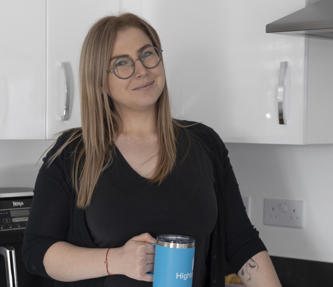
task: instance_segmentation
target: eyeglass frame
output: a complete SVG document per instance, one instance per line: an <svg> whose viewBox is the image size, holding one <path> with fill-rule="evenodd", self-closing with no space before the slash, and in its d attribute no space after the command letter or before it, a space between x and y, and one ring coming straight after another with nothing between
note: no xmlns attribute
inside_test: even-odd
<svg viewBox="0 0 333 287"><path fill-rule="evenodd" d="M152 69L157 67L160 63L162 59L162 54L163 50L155 46L151 45L147 46L146 46L142 52L140 54L137 59L134 60L133 58L129 56L130 55L116 57L114 62L113 64L113 68L107 70L107 73L113 73L117 78L122 79L128 79L134 75L136 67L136 61L139 60L145 69ZM133 70L131 74L128 77L124 78L121 77L116 74L114 66L118 58L122 58L123 57L127 57L132 63ZM143 63L143 59L141 58L142 54L142 53L146 48L150 48L151 47L157 50L159 58L159 60L156 65L152 67L148 67Z"/></svg>

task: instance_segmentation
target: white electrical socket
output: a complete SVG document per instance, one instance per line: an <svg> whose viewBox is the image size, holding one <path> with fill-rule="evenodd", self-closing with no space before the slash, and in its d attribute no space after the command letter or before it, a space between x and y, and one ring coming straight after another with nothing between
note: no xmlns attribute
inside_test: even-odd
<svg viewBox="0 0 333 287"><path fill-rule="evenodd" d="M303 228L303 201L295 200L268 199L264 199L264 224L266 225L281 226L297 228Z"/></svg>
<svg viewBox="0 0 333 287"><path fill-rule="evenodd" d="M250 197L245 195L241 195L242 197L243 202L247 213L248 217L250 217Z"/></svg>

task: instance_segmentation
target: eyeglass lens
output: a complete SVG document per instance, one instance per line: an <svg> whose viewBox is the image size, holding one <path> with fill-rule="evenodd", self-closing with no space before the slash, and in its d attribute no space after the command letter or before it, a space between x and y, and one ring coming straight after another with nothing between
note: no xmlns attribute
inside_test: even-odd
<svg viewBox="0 0 333 287"><path fill-rule="evenodd" d="M113 64L115 74L120 78L127 78L131 76L134 72L135 66L134 62L131 58L127 56L123 56L123 57L116 58L118 59L114 62L114 66ZM155 47L153 47L149 46L142 51L139 57L139 59L144 66L144 67L149 69L155 67L159 64L160 60L160 54L159 50Z"/></svg>

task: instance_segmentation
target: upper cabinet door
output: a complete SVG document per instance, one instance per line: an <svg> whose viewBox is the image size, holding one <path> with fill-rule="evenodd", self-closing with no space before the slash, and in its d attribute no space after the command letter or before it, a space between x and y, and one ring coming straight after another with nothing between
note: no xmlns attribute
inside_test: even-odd
<svg viewBox="0 0 333 287"><path fill-rule="evenodd" d="M45 99L46 87L45 82L46 78L45 71L45 1L41 0L28 1L22 0L1 0L0 3L0 139L43 139L45 136Z"/></svg>
<svg viewBox="0 0 333 287"><path fill-rule="evenodd" d="M96 21L104 16L118 13L119 5L117 0L101 0L97 1L89 0L75 0L71 1L61 0L53 1L47 1L47 75L47 138L55 138L60 131L74 127L81 126L80 115L79 67L79 63L82 44L89 29Z"/></svg>
<svg viewBox="0 0 333 287"><path fill-rule="evenodd" d="M201 121L215 128L226 142L269 143L303 143L304 108L305 36L291 36L264 33L266 24L305 6L305 0L265 0L243 1L228 0L196 1L187 0L181 1L132 1L122 1L122 10L138 12L156 28L161 38L164 52L164 58L173 117ZM279 124L278 95L285 95L280 105L285 124Z"/></svg>

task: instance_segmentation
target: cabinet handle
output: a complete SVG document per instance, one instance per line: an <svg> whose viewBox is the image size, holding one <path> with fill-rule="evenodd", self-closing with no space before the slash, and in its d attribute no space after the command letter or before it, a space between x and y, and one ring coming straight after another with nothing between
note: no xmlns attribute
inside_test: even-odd
<svg viewBox="0 0 333 287"><path fill-rule="evenodd" d="M74 93L74 86L73 84L74 80L72 68L70 62L62 62L61 65L64 70L65 77L66 91L65 105L64 106L63 116L61 117L62 121L66 121L70 119L71 115L73 101Z"/></svg>
<svg viewBox="0 0 333 287"><path fill-rule="evenodd" d="M15 249L12 247L7 247L9 248L4 247L0 247L0 256L1 254L4 258L5 263L6 275L7 287L16 287L18 286L17 281L17 273L16 266L15 253Z"/></svg>
<svg viewBox="0 0 333 287"><path fill-rule="evenodd" d="M280 63L279 80L278 84L276 97L278 106L278 114L279 124L281 125L285 125L286 123L284 107L285 95L285 81L288 64L288 62L287 61L283 61L281 62Z"/></svg>

